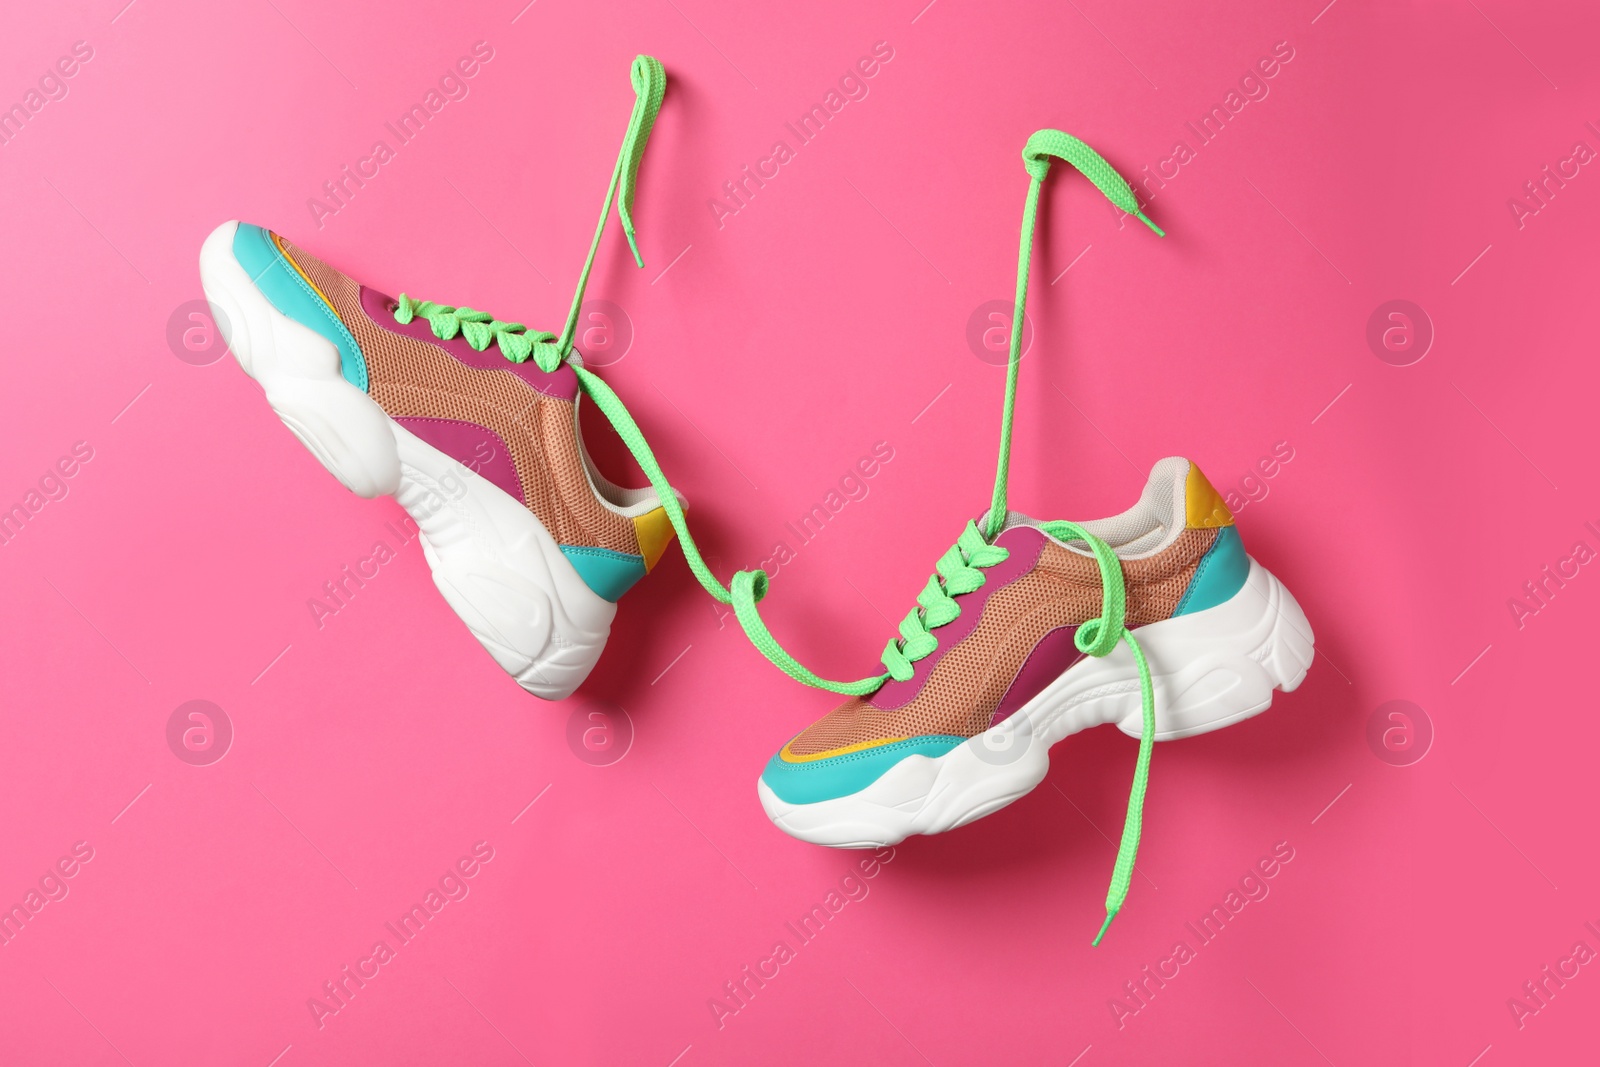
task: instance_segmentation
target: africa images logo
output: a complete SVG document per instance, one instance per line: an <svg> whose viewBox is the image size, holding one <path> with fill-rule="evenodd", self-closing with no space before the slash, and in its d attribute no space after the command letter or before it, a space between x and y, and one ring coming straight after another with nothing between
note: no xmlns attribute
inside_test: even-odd
<svg viewBox="0 0 1600 1067"><path fill-rule="evenodd" d="M462 856L425 890L421 897L395 919L382 924L388 936L375 941L369 954L341 967L335 978L324 981L320 993L307 998L306 1006L318 1030L324 1029L327 1019L348 1008L360 991L383 973L383 968L398 958L399 950L420 936L449 904L464 901L471 891L471 882L496 855L494 848L484 839L472 845L470 853Z"/></svg>
<svg viewBox="0 0 1600 1067"><path fill-rule="evenodd" d="M9 545L48 503L62 501L68 496L71 487L70 482L96 454L89 442L80 440L46 469L34 487L30 487L8 508L0 503L0 546Z"/></svg>
<svg viewBox="0 0 1600 1067"><path fill-rule="evenodd" d="M71 45L70 54L61 55L37 80L36 86L25 91L19 99L8 107L0 105L0 146L8 145L49 103L64 100L70 91L68 81L81 71L82 66L94 58L94 48L86 41L80 40Z"/></svg>
<svg viewBox="0 0 1600 1067"><path fill-rule="evenodd" d="M1224 931L1250 904L1263 902L1271 892L1271 883L1296 856L1295 849L1287 840L1275 843L1271 852L1252 865L1224 895L1196 920L1183 924L1195 943L1191 946L1188 937L1175 941L1168 955L1155 963L1143 966L1139 976L1124 983L1122 994L1108 999L1108 1009L1119 1030L1123 1029L1129 1020L1149 1007L1158 993L1182 973L1182 968L1197 960L1199 951L1219 938Z"/></svg>
<svg viewBox="0 0 1600 1067"><path fill-rule="evenodd" d="M495 56L494 48L485 40L472 44L471 55L461 57L437 79L437 85L428 87L419 102L413 104L393 121L383 124L395 143L382 138L374 142L367 156L342 166L334 178L324 182L321 195L307 198L307 207L319 230L323 228L327 218L341 212L364 186L379 175L382 167L397 158L398 150L420 135L429 122L438 116L450 102L464 100L470 92L468 80L476 77Z"/></svg>
<svg viewBox="0 0 1600 1067"><path fill-rule="evenodd" d="M767 183L777 178L784 167L799 157L797 152L818 138L830 122L835 121L848 104L865 100L870 92L869 80L877 76L895 57L895 51L887 41L878 41L873 46L870 55L862 56L838 78L836 87L830 86L820 99L794 121L783 123L788 136L776 139L765 157L758 157L754 165L744 164L735 178L722 182L722 194L706 201L719 230L724 228L727 219L741 212Z"/></svg>
<svg viewBox="0 0 1600 1067"><path fill-rule="evenodd" d="M784 924L785 936L775 941L769 954L752 965L746 963L734 978L726 981L720 994L707 999L707 1007L719 1030L724 1028L728 1020L750 1006L757 993L782 973L782 969L798 958L798 950L805 947L833 923L849 903L864 901L870 893L869 880L877 877L885 866L895 858L895 848L885 846L856 861L822 899L797 919Z"/></svg>

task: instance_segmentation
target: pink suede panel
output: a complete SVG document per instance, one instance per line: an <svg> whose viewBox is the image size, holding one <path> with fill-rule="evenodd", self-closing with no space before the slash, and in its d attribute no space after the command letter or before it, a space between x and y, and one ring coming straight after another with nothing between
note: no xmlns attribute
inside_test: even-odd
<svg viewBox="0 0 1600 1067"><path fill-rule="evenodd" d="M522 503L527 503L511 454L503 439L492 430L468 421L429 417L397 417L393 420L416 436L488 480Z"/></svg>
<svg viewBox="0 0 1600 1067"><path fill-rule="evenodd" d="M1077 627L1069 626L1052 629L1037 643L994 712L989 725L995 725L1007 719L1069 668L1084 657L1074 642Z"/></svg>

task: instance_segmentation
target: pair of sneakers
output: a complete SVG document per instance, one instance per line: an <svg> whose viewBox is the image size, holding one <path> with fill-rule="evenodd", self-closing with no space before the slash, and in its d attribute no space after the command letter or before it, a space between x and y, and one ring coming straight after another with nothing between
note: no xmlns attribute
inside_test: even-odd
<svg viewBox="0 0 1600 1067"><path fill-rule="evenodd" d="M439 591L489 653L530 694L556 701L576 690L601 654L619 598L658 563L676 534L696 579L735 614L757 648L790 676L848 699L781 747L758 778L758 795L772 822L796 838L837 847L875 847L963 825L1019 798L1044 779L1050 745L1079 730L1109 722L1141 741L1129 807L1107 903L1107 926L1127 894L1139 838L1152 742L1214 730L1265 710L1275 689L1295 689L1312 661L1312 638L1305 617L1281 583L1245 553L1229 509L1196 465L1177 457L1157 462L1137 503L1121 515L1082 523L1037 521L1007 508L1007 470L1035 211L1052 159L1064 160L1088 176L1119 208L1149 224L1124 180L1085 144L1055 130L1036 133L1023 152L1029 178L997 475L990 508L962 530L883 653L884 672L846 683L818 678L788 655L760 621L766 574L741 571L727 588L707 568L685 523L684 508L621 400L583 362L573 343L587 280L613 205L637 262L632 207L639 163L666 88L661 64L641 55L632 66L635 105L566 323L559 334L534 331L480 311L372 290L267 229L230 220L206 238L199 257L203 288L240 366L261 385L276 415L341 483L361 496L392 495L414 518ZM652 485L628 490L604 478L585 448L577 419L586 399L609 419Z"/></svg>

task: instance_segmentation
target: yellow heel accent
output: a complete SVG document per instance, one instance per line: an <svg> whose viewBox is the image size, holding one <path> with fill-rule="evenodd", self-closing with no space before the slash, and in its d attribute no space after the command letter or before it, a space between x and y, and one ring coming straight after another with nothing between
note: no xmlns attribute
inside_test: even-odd
<svg viewBox="0 0 1600 1067"><path fill-rule="evenodd" d="M649 512L632 518L647 573L653 569L674 537L674 531L671 522L663 508L659 507Z"/></svg>
<svg viewBox="0 0 1600 1067"><path fill-rule="evenodd" d="M1187 527L1197 529L1225 527L1234 524L1234 518L1221 496L1206 478L1198 466L1191 461L1186 484L1186 499Z"/></svg>

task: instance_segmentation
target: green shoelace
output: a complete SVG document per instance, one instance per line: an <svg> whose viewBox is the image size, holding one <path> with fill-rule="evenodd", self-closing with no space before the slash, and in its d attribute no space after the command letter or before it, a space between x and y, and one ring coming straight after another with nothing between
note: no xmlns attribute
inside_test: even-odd
<svg viewBox="0 0 1600 1067"><path fill-rule="evenodd" d="M795 660L769 632L756 606L769 591L768 575L761 569L738 571L727 588L712 574L689 530L683 508L633 417L607 383L576 362L569 362L580 309L602 235L614 202L637 266L644 267L635 238L632 209L641 157L664 97L667 78L658 60L640 55L630 70L636 101L562 333L530 332L523 324L499 320L484 312L400 296L393 315L402 324L421 316L441 340L460 336L479 352L495 344L512 363L532 360L545 372L570 365L585 395L600 409L643 470L675 531L692 574L715 600L730 607L755 648L789 676L809 686L844 695L868 696L890 679L905 681L914 676L914 664L938 650L937 630L959 617L962 609L953 597L982 588L985 570L1007 559L1009 551L993 543L1007 519L1007 489L1021 338L1038 202L1052 158L1060 158L1084 174L1117 207L1141 220L1160 237L1164 233L1142 213L1129 186L1106 161L1080 140L1056 130L1041 130L1028 139L1022 154L1030 182L1023 216L1014 311L1004 395L997 471L991 504L981 526L969 521L954 545L941 556L930 579L881 655L884 672L846 683L822 678ZM1148 666L1139 644L1125 624L1126 596L1120 561L1111 547L1074 522L1042 523L1044 532L1070 546L1087 548L1099 566L1103 590L1102 614L1078 627L1074 641L1082 653L1103 658L1121 642L1127 643L1139 670L1143 728L1125 824L1106 901L1107 916L1092 944L1098 945L1128 894L1138 847L1154 730L1154 695Z"/></svg>
<svg viewBox="0 0 1600 1067"><path fill-rule="evenodd" d="M475 350L482 351L494 342L509 361L520 363L531 359L546 373L555 371L571 354L580 310L599 244L615 200L618 216L638 268L645 266L636 241L632 210L637 187L637 176L644 149L666 93L666 76L661 63L651 56L636 56L630 72L636 99L625 137L610 180L601 213L561 334L528 331L523 324L499 320L484 312L400 296L393 316L404 325L420 315L429 323L434 335L444 340L462 335Z"/></svg>

